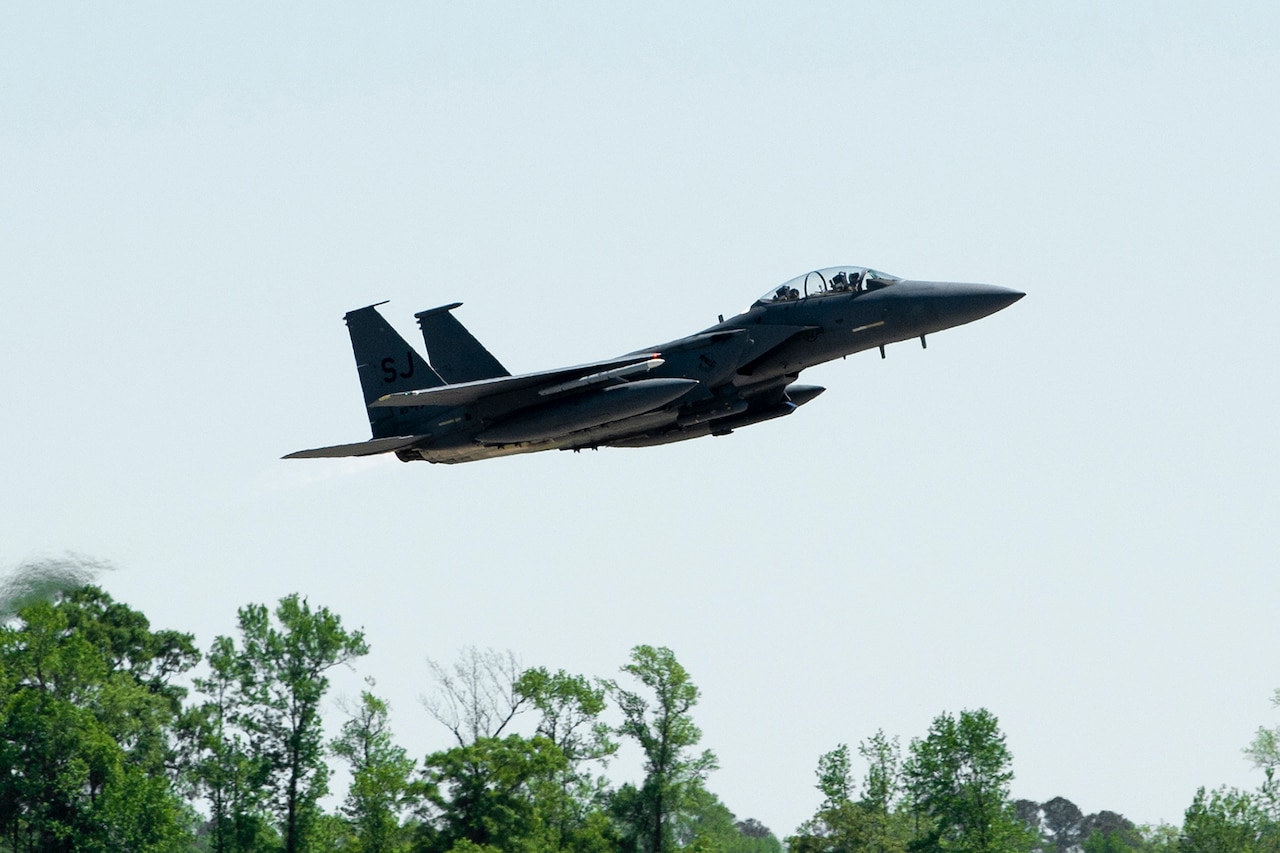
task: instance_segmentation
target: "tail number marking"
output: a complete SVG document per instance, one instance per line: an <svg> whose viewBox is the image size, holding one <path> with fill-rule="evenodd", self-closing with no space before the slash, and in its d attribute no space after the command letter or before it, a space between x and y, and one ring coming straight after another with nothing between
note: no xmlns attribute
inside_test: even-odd
<svg viewBox="0 0 1280 853"><path fill-rule="evenodd" d="M393 357L387 357L382 360L380 364L381 368L384 373L384 382L389 384L395 382L397 378L407 379L413 377L415 370L415 362L412 351L406 352L406 359L408 363L408 368L407 372L399 372L396 361Z"/></svg>

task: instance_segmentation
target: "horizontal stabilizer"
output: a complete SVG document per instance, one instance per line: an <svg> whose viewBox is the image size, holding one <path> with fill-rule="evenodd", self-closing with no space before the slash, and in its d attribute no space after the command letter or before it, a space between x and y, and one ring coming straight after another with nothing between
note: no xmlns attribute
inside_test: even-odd
<svg viewBox="0 0 1280 853"><path fill-rule="evenodd" d="M659 357L659 353L644 353L572 367L515 376L505 376L440 387L394 393L389 394L369 403L370 408L412 406L468 406L484 398L520 391L547 390L552 394L575 389L594 382L593 376L601 372L634 365L643 365Z"/></svg>
<svg viewBox="0 0 1280 853"><path fill-rule="evenodd" d="M359 457L390 452L408 447L426 437L421 435L380 438L362 442L298 451L281 458L288 459Z"/></svg>

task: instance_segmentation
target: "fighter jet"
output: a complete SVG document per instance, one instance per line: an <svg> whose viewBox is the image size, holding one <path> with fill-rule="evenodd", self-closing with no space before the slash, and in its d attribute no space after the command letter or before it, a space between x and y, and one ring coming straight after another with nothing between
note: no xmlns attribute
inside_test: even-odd
<svg viewBox="0 0 1280 853"><path fill-rule="evenodd" d="M861 266L841 266L814 270L771 289L745 311L692 335L603 361L514 376L455 318L456 302L416 314L430 361L425 359L384 320L374 304L345 314L373 436L369 441L293 452L284 458L329 458L394 453L400 460L458 463L550 449L571 450L659 445L707 436L727 436L737 429L790 414L826 390L821 386L796 384L803 369L857 352L878 348L883 359L887 344L918 338L924 346L928 334L977 320L1005 308L1026 294L993 285L913 281Z"/></svg>

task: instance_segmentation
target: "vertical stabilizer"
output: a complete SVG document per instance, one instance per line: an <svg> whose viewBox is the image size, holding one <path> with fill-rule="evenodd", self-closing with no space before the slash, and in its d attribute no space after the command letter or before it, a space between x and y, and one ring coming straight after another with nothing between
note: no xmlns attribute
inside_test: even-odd
<svg viewBox="0 0 1280 853"><path fill-rule="evenodd" d="M436 387L445 384L441 378L413 348L396 332L376 310L376 305L347 312L344 318L347 324L366 406L386 394ZM405 424L421 419L421 409L406 410L380 407L367 409L374 438L412 433Z"/></svg>
<svg viewBox="0 0 1280 853"><path fill-rule="evenodd" d="M432 366L449 384L508 376L509 372L496 359L451 313L452 309L459 307L461 302L448 305L415 314L421 329Z"/></svg>

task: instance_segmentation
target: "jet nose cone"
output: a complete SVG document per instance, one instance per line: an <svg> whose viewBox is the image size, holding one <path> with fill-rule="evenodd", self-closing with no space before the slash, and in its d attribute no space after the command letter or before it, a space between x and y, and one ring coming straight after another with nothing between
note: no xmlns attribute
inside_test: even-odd
<svg viewBox="0 0 1280 853"><path fill-rule="evenodd" d="M963 284L957 283L942 286L936 292L937 298L935 305L940 319L950 326L971 322L1002 310L1025 296L1024 292L999 286L980 284Z"/></svg>
<svg viewBox="0 0 1280 853"><path fill-rule="evenodd" d="M1024 292L999 286L979 284L957 284L952 287L948 296L951 301L968 306L976 310L981 310L981 316L996 312L1012 304L1025 296Z"/></svg>
<svg viewBox="0 0 1280 853"><path fill-rule="evenodd" d="M995 306L993 310L998 311L1016 302L1025 296L1025 292L1020 291L1010 288L996 287L992 285L992 289L997 292L990 295Z"/></svg>

